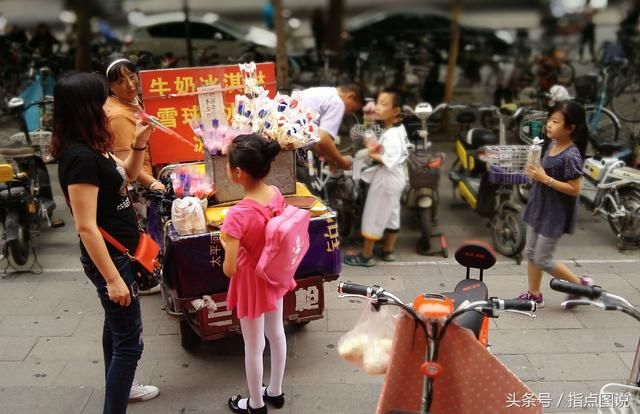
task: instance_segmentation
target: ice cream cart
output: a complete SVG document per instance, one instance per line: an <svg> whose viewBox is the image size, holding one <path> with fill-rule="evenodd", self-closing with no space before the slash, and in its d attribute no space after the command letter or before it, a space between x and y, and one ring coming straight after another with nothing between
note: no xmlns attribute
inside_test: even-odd
<svg viewBox="0 0 640 414"><path fill-rule="evenodd" d="M224 254L218 229L224 218L224 212L242 197L241 187L228 181L226 174L226 160L220 147L208 145L222 136L222 122L232 120L228 127L258 132L270 139L276 139L288 151L282 151L273 163L267 183L278 186L288 204L310 210L312 216L309 227L310 247L295 276L297 287L284 297L284 321L300 325L324 316L324 282L337 279L341 268L338 228L335 214L303 186L295 181L295 153L289 144L297 137L308 138L313 131L313 115L296 108L297 102L293 97L287 102L279 93L277 102L269 100L276 96L270 85L274 85L275 73L272 62L249 66L250 78L243 71L243 65L211 67L153 71L142 71L140 75L146 112L155 119L161 129L171 129L170 134L153 133L150 143L152 164L168 165L159 174L159 179L173 190L177 187L170 184L171 169L191 163L205 171L215 185L215 199L210 199L205 211L207 230L192 234L180 233L171 219L171 202L179 192L171 191L157 199L152 199L148 217L148 232L162 244L163 266L161 286L167 313L178 320L181 343L185 348L191 348L201 340L214 340L240 331L240 325L235 313L226 308L226 293L230 282L222 270ZM171 134L176 135L179 140L172 139ZM207 128L211 134L204 136Z"/></svg>

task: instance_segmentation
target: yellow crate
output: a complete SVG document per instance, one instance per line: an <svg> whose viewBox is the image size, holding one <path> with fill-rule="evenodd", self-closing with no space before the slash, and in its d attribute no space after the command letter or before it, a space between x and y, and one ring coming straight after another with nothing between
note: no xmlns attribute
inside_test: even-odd
<svg viewBox="0 0 640 414"><path fill-rule="evenodd" d="M0 182L7 182L13 180L14 176L14 172L13 167L9 164L0 164Z"/></svg>

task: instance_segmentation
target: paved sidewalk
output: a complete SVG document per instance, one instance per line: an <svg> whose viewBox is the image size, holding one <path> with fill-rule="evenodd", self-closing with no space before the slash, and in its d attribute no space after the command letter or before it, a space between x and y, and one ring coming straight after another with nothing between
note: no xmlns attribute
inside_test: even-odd
<svg viewBox="0 0 640 414"><path fill-rule="evenodd" d="M53 414L100 413L103 396L103 367L100 343L102 312L93 288L80 270L77 240L71 219L62 207L55 213L68 221L66 228L44 231L39 242L40 259L46 271L40 275L20 274L0 280L0 414L42 413ZM558 307L564 296L549 290L545 279L545 306L535 320L506 314L491 323L490 340L493 352L537 393L550 399L548 412L596 412L578 408L607 382L624 380L628 374L640 332L635 321L622 314L582 308L566 312ZM158 385L162 392L156 400L130 405L130 413L228 413L225 400L234 393L246 393L243 366L243 344L239 336L202 344L194 353L188 353L180 347L176 324L163 312L161 296L142 297L145 349L137 374L138 382ZM363 305L353 300L337 299L336 282L326 285L326 317L302 328L288 331L288 355L285 388L288 403L278 412L292 414L329 413L370 414L374 411L383 377L370 377L340 359L335 347L341 335L355 324ZM639 251L622 254L615 249L615 240L606 223L581 210L577 233L561 241L557 255L580 273L591 277L610 291L620 293L636 304L640 303ZM464 269L449 259L418 256L412 252L417 233L411 217L406 215L398 248L398 262L380 265L369 269L345 267L341 279L384 286L407 301L424 292L450 291L464 275ZM452 206L450 184L443 178L439 222L449 241L451 258L455 248L466 238L491 239L484 221L466 208ZM497 265L485 274L490 295L512 298L526 287L526 267L501 256ZM57 198L58 206L64 206L64 200Z"/></svg>

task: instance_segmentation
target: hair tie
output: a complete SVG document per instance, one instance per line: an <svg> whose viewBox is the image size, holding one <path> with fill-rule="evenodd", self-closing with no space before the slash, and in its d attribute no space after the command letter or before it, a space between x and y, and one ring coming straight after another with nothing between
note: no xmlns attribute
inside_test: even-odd
<svg viewBox="0 0 640 414"><path fill-rule="evenodd" d="M105 74L105 75L108 79L108 75L113 66L119 63L123 62L127 62L131 63L128 59L122 58L121 58L114 60L107 68Z"/></svg>

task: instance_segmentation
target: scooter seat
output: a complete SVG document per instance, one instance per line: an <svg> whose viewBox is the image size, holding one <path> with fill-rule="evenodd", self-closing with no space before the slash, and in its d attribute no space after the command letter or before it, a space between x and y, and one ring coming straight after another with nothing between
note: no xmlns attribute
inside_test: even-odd
<svg viewBox="0 0 640 414"><path fill-rule="evenodd" d="M463 142L464 146L468 149L478 149L486 145L492 145L497 144L498 138L496 134L492 131L487 129L477 128L471 128L467 133Z"/></svg>
<svg viewBox="0 0 640 414"><path fill-rule="evenodd" d="M24 157L33 156L35 152L34 148L31 146L23 146L20 144L17 145L13 144L12 145L0 146L0 157L13 158L17 158Z"/></svg>
<svg viewBox="0 0 640 414"><path fill-rule="evenodd" d="M461 111L456 117L456 121L460 124L471 124L475 122L476 120L476 116L473 112L469 111Z"/></svg>
<svg viewBox="0 0 640 414"><path fill-rule="evenodd" d="M444 293L444 295L454 300L454 308L458 308L459 305L468 300L469 302L485 300L488 298L488 290L484 282L474 279L466 279L459 282L455 287L454 292ZM455 319L456 324L471 330L478 339L482 325L484 315L477 311L472 311L464 314Z"/></svg>
<svg viewBox="0 0 640 414"><path fill-rule="evenodd" d="M18 199L22 198L25 194L26 190L23 186L15 187L8 188L7 186L0 186L0 200L5 201L11 199Z"/></svg>
<svg viewBox="0 0 640 414"><path fill-rule="evenodd" d="M599 155L610 156L624 148L624 145L618 142L605 142L599 143L596 141L592 141L592 143L596 149L596 150Z"/></svg>

